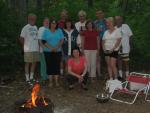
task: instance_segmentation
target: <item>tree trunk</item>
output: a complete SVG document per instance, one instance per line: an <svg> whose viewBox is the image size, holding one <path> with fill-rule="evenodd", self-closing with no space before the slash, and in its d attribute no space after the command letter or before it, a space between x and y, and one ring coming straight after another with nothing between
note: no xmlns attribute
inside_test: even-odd
<svg viewBox="0 0 150 113"><path fill-rule="evenodd" d="M42 0L37 0L37 8L40 9L42 8L42 4L43 4Z"/></svg>
<svg viewBox="0 0 150 113"><path fill-rule="evenodd" d="M87 0L88 7L93 7L93 0Z"/></svg>
<svg viewBox="0 0 150 113"><path fill-rule="evenodd" d="M128 8L128 0L119 0L119 3L118 1L119 5L118 3L119 7L121 8L124 14L127 10Z"/></svg>

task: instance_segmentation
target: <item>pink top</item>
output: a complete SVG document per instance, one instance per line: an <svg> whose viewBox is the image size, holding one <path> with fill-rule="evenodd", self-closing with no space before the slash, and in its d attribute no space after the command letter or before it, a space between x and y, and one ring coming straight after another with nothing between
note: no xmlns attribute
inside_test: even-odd
<svg viewBox="0 0 150 113"><path fill-rule="evenodd" d="M77 63L78 62L74 62L76 61L72 58L71 57L68 61L68 66L70 66L71 67L71 71L77 74L81 75L83 72L85 68L85 65L86 61L85 57L82 56L81 55L79 59L81 60Z"/></svg>

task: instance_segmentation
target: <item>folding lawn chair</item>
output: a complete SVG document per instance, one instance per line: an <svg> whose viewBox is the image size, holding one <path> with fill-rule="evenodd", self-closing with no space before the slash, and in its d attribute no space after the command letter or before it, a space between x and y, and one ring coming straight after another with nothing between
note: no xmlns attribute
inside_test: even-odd
<svg viewBox="0 0 150 113"><path fill-rule="evenodd" d="M145 99L146 101L150 101L150 100L147 99L149 90L150 88L150 75L148 74L146 74L133 72L128 75L130 76L128 76L126 81L122 83L122 89L120 89L116 88L110 95L110 99L115 101L124 103L129 104L133 104L137 98L137 97L139 94L143 94L145 95ZM119 99L117 99L117 96L115 99L114 95L117 94L118 94L118 93L133 95L134 97L132 101L126 101ZM134 83L136 83L140 85L140 84L143 86L138 89L136 90L131 90L130 85L131 84Z"/></svg>

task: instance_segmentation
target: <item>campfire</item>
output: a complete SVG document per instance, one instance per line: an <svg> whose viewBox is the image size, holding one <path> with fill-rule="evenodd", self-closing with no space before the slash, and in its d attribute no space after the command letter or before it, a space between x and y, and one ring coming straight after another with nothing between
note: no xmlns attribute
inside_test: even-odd
<svg viewBox="0 0 150 113"><path fill-rule="evenodd" d="M26 100L25 99L23 103L22 101L20 106L19 104L19 112L17 113L53 113L54 111L54 106L50 99L46 98L45 97L44 93L41 94L41 96L38 96L40 90L40 86L39 84L35 84L32 90L31 97L30 99Z"/></svg>

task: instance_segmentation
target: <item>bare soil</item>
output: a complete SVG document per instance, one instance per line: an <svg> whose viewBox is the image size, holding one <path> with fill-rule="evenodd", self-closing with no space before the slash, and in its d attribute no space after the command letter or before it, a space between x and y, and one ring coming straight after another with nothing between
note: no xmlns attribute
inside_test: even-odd
<svg viewBox="0 0 150 113"><path fill-rule="evenodd" d="M74 89L72 90L68 90L68 88L64 85L64 81L61 85L61 87L56 88L52 88L45 86L41 85L41 91L45 91L46 97L50 98L54 104L55 106L55 113L150 113L150 103L145 101L143 96L139 96L139 97L133 105L130 105L122 103L117 102L110 100L106 103L98 103L96 100L97 88L101 90L99 91L102 91L104 85L104 81L100 80L93 84L89 84L89 90L87 91L84 90L78 86ZM28 99L30 98L31 88L25 84L26 83L22 80L17 80L15 81L14 81L5 86L0 86L0 113L16 113L15 110L15 106L16 108L15 102L22 99ZM132 97L128 96L128 100L129 99ZM120 98L125 98L126 100L126 97L122 97Z"/></svg>

